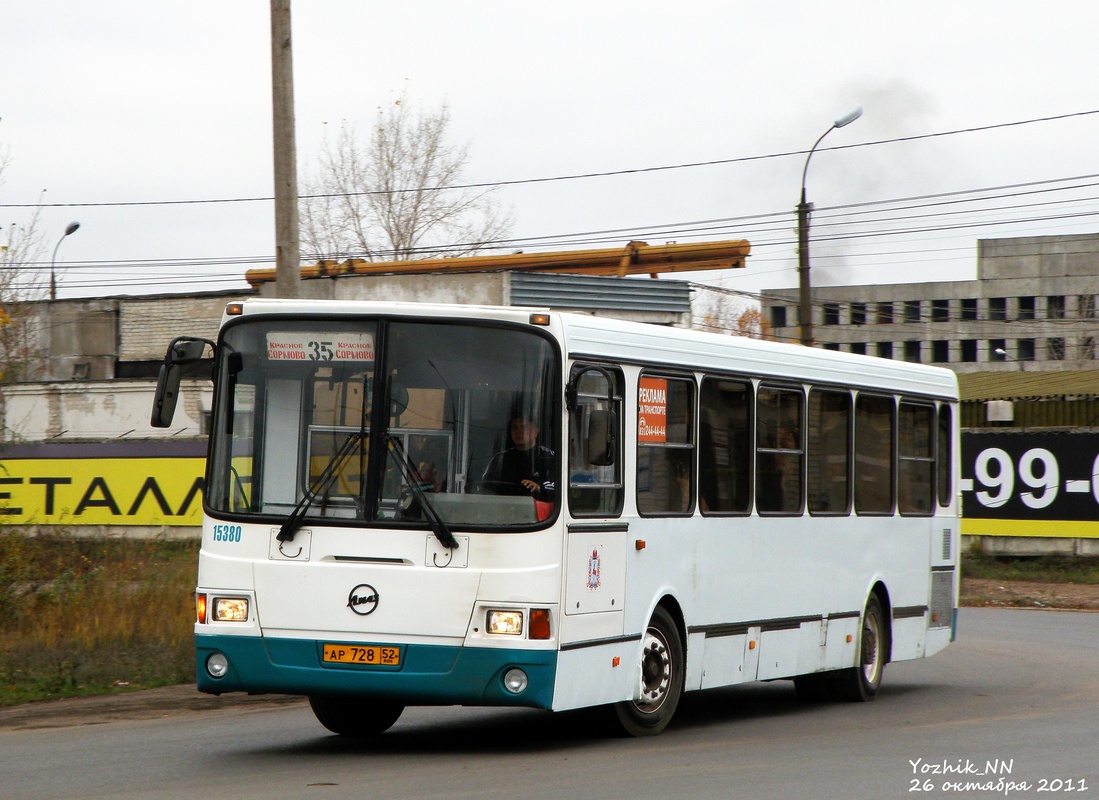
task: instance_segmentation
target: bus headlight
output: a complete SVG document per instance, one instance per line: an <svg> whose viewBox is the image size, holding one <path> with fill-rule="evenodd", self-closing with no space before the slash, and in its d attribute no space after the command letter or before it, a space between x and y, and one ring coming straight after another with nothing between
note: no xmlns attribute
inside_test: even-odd
<svg viewBox="0 0 1099 800"><path fill-rule="evenodd" d="M514 610L488 610L486 621L486 631L490 634L516 635L520 637L523 633L523 612Z"/></svg>
<svg viewBox="0 0 1099 800"><path fill-rule="evenodd" d="M248 598L240 597L217 597L212 602L213 610L212 621L219 622L247 622L249 617Z"/></svg>

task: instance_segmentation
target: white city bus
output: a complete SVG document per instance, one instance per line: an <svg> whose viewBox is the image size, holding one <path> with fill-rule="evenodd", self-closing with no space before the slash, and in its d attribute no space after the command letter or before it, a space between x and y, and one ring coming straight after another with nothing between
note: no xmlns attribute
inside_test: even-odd
<svg viewBox="0 0 1099 800"><path fill-rule="evenodd" d="M306 694L320 723L340 735L372 735L389 728L407 705L458 704L570 709L600 705L627 734L655 734L667 725L683 692L759 680L792 679L800 695L868 700L877 694L886 662L930 656L953 641L958 581L957 384L949 370L835 352L586 316L513 308L261 299L229 304L217 343L181 336L168 347L152 423L169 424L183 366L214 350L214 384L195 631L200 691Z"/></svg>

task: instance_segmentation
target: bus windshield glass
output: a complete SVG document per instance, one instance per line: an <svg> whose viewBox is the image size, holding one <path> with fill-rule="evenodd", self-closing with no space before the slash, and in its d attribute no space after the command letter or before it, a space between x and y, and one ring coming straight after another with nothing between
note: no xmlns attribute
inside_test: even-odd
<svg viewBox="0 0 1099 800"><path fill-rule="evenodd" d="M332 317L293 320L245 317L226 327L218 355L216 403L211 424L212 444L206 491L206 506L216 515L264 517L275 523L298 517L303 524L436 528L440 522L454 529L539 525L555 513L557 502L560 364L556 346L536 330L496 325Z"/></svg>

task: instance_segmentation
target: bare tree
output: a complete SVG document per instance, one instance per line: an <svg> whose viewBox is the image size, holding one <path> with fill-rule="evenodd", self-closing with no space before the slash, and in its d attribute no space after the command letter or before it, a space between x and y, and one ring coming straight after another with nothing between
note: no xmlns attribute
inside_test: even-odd
<svg viewBox="0 0 1099 800"><path fill-rule="evenodd" d="M758 339L772 339L771 328L760 308L750 308L745 310L737 317L734 329L730 332L735 335Z"/></svg>
<svg viewBox="0 0 1099 800"><path fill-rule="evenodd" d="M48 285L43 272L35 268L44 253L44 244L39 228L39 212L36 208L24 222L0 223L0 384L22 379L37 355L38 339L28 301L42 299L47 295ZM0 188L4 182L4 173L11 161L6 149L0 148Z"/></svg>
<svg viewBox="0 0 1099 800"><path fill-rule="evenodd" d="M344 122L334 141L325 140L314 174L307 176L301 209L301 235L303 250L318 258L342 260L351 256L368 260L409 259L476 252L509 233L511 216L497 204L493 189L461 188L462 175L468 161L468 146L447 143L450 114L445 104L435 111L417 112L401 97L387 108L379 109L369 139L364 141L352 124Z"/></svg>

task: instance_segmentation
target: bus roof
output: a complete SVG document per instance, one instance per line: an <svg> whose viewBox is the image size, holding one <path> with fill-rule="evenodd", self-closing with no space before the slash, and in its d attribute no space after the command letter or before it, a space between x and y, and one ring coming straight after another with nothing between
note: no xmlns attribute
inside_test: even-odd
<svg viewBox="0 0 1099 800"><path fill-rule="evenodd" d="M690 370L714 370L770 378L862 387L954 399L958 397L957 376L949 369L888 359L735 336L562 313L569 357L611 359L633 363L668 365Z"/></svg>
<svg viewBox="0 0 1099 800"><path fill-rule="evenodd" d="M405 316L451 318L462 317L528 324L533 314L547 314L559 323L567 356L571 357L694 370L707 370L769 378L861 387L951 399L959 398L956 373L940 367L769 341L532 307L444 304L401 302L253 298L240 303L242 315L316 315L381 314Z"/></svg>

